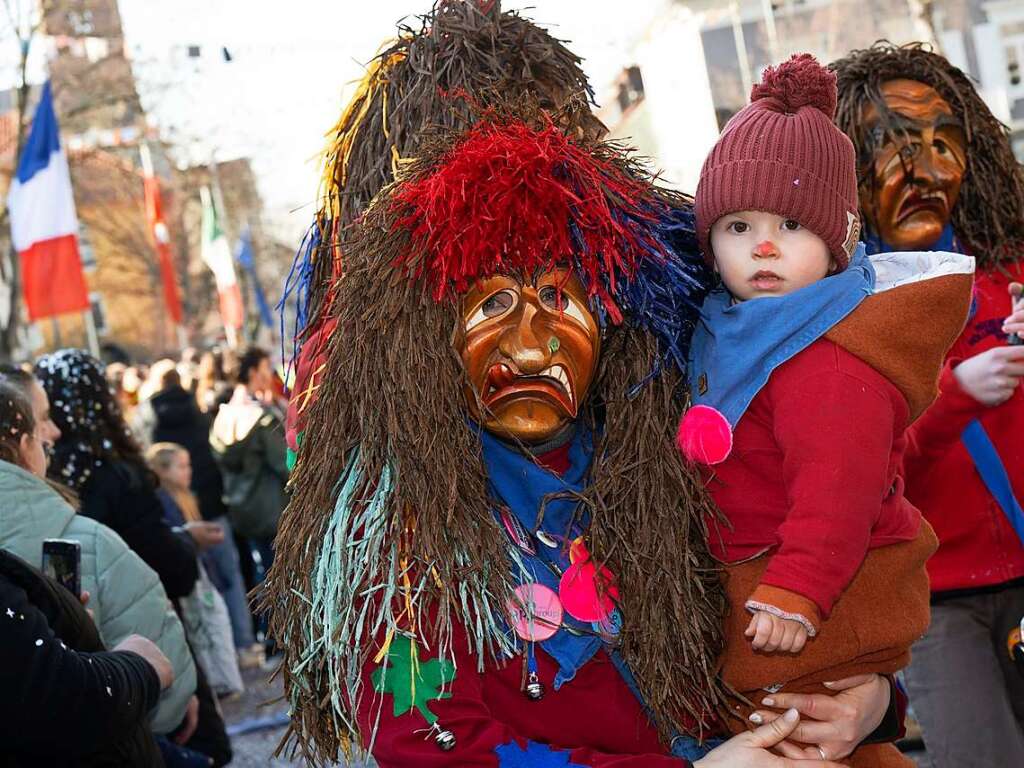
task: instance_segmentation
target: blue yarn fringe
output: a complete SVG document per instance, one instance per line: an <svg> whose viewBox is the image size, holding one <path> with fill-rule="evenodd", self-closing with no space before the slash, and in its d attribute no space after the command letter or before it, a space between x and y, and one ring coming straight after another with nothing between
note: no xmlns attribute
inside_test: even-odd
<svg viewBox="0 0 1024 768"><path fill-rule="evenodd" d="M282 360L286 361L286 373L290 374L301 350L301 340L309 319L310 301L316 256L321 242L321 233L323 229L320 221L314 221L304 236L294 258L279 302L276 307L279 316ZM290 299L294 299L295 309L295 317L292 332L286 334L286 307ZM330 227L330 221L323 222L324 227ZM291 346L290 355L288 348L289 341Z"/></svg>
<svg viewBox="0 0 1024 768"><path fill-rule="evenodd" d="M626 322L649 332L658 340L660 355L653 369L645 379L632 387L628 396L633 397L653 378L668 366L685 372L691 338L699 318L701 305L713 282L713 275L701 255L695 231L695 219L691 206L650 205L642 211L643 219L618 213L614 214L621 227L638 229L648 236L640 240L647 251L647 257L640 260L635 273L615 275L614 288L607 275L602 278L602 286L623 312ZM608 324L608 312L599 299L595 299L593 309L602 328ZM570 221L571 234L575 243L582 247L582 241L576 222ZM579 268L576 274L585 274Z"/></svg>

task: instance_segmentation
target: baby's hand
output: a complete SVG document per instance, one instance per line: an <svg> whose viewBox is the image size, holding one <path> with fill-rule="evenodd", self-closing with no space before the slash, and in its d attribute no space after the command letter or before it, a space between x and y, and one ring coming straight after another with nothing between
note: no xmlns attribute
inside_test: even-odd
<svg viewBox="0 0 1024 768"><path fill-rule="evenodd" d="M768 652L780 651L794 653L799 653L805 645L808 638L808 631L800 621L780 618L766 611L756 611L753 616L745 632L745 636L753 638L752 643L753 650L762 650Z"/></svg>

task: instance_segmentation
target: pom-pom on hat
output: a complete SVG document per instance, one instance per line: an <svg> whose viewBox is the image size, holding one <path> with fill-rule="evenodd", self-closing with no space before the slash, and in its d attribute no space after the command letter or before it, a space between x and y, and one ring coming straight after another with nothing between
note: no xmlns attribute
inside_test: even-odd
<svg viewBox="0 0 1024 768"><path fill-rule="evenodd" d="M751 103L731 119L703 165L695 199L698 237L706 259L711 263L710 229L721 216L741 210L761 210L794 219L823 239L842 270L847 266L860 234L855 157L852 141L833 124L837 100L836 76L808 54L798 54L782 64L765 69L761 83L752 87Z"/></svg>

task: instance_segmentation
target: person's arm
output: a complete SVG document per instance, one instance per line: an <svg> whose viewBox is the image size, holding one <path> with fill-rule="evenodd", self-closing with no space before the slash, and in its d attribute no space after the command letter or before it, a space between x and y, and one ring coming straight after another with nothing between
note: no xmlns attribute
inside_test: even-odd
<svg viewBox="0 0 1024 768"><path fill-rule="evenodd" d="M962 433L969 423L983 415L989 409L965 391L958 382L954 370L965 361L958 357L950 357L945 363L939 378L939 394L935 401L907 430L908 445L904 458L904 465L908 476L915 476L926 470L930 463L947 452L951 445L959 441Z"/></svg>
<svg viewBox="0 0 1024 768"><path fill-rule="evenodd" d="M748 610L766 610L776 616L800 621L812 637L862 563L868 548L871 529L890 486L889 463L895 428L894 402L884 379L878 374L876 380L834 368L809 373L793 367L773 385L773 427L775 439L783 455L783 476L790 508L778 531L779 544L748 604Z"/></svg>
<svg viewBox="0 0 1024 768"><path fill-rule="evenodd" d="M110 529L102 529L96 533L97 562L103 569L98 575L98 593L95 597L100 632L108 647L118 643L131 634L139 634L153 641L169 660L174 674L174 682L161 695L152 717L151 727L156 734L170 733L182 722L190 699L196 688L196 668L180 620L174 611L157 575Z"/></svg>
<svg viewBox="0 0 1024 768"><path fill-rule="evenodd" d="M906 733L905 721L908 704L908 698L895 677L886 676L885 680L890 688L890 702L880 724L860 743L870 744L894 742L904 737Z"/></svg>
<svg viewBox="0 0 1024 768"><path fill-rule="evenodd" d="M4 751L29 752L35 750L72 755L84 755L121 738L144 722L160 694L160 682L155 670L142 656L129 652L79 653L69 649L52 633L43 614L30 604L24 591L12 586L5 590L0 616L0 655L5 669L0 726L3 732Z"/></svg>

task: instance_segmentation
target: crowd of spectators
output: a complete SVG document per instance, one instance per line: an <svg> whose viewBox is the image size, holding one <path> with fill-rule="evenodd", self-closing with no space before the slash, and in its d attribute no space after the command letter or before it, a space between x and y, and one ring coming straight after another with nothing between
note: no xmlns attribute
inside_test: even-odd
<svg viewBox="0 0 1024 768"><path fill-rule="evenodd" d="M284 391L267 352L253 347L237 356L229 350L185 351L179 360L163 359L148 365L106 364L79 349L65 349L42 356L31 366L0 365L0 625L0 645L8 672L0 699L4 745L0 766L223 766L233 757L220 703L243 692L241 669L269 666L267 656L274 654L251 600L271 563L277 522L285 504ZM44 571L44 540L74 541L78 554L78 595Z"/></svg>

